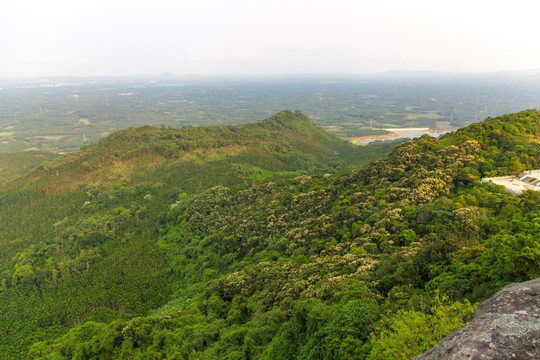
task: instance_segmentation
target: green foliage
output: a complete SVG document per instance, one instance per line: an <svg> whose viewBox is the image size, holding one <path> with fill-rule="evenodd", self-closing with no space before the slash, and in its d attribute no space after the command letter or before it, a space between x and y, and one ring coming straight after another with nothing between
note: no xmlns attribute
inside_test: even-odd
<svg viewBox="0 0 540 360"><path fill-rule="evenodd" d="M19 175L23 175L33 168L40 164L58 156L53 153L38 151L23 151L25 152L3 153L0 152L0 184L3 182Z"/></svg>
<svg viewBox="0 0 540 360"><path fill-rule="evenodd" d="M83 358L137 359L168 358L211 359L327 359L406 358L425 350L467 320L475 306L507 283L540 277L540 193L531 191L517 196L478 181L481 175L513 171L508 160L516 157L537 165L539 159L537 140L538 112L526 112L486 121L439 140L428 136L398 144L385 159L350 169L346 165L361 162L362 151L331 137L309 123L301 113L283 112L259 124L216 128L160 129L148 128L124 130L78 153L47 163L25 177L5 184L0 195L0 222L5 242L1 243L0 328L2 357L56 359Z"/></svg>
<svg viewBox="0 0 540 360"><path fill-rule="evenodd" d="M371 350L367 359L372 360L409 359L431 348L454 330L462 327L472 314L475 309L468 301L445 304L444 298L442 303L437 303L428 310L423 311L407 310L409 311L400 310L396 313L383 316L380 323L372 334L369 346Z"/></svg>

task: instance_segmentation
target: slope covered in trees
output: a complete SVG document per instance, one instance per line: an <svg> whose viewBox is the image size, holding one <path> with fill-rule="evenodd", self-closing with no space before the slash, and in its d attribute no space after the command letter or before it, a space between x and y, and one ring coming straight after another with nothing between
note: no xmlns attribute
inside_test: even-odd
<svg viewBox="0 0 540 360"><path fill-rule="evenodd" d="M14 210L30 188L64 204L52 215L33 210L34 220L43 217L44 241L36 242L8 232L6 250L18 252L3 259L2 332L15 340L2 342L4 353L46 359L173 359L403 359L422 352L463 324L478 304L506 284L540 276L540 191L513 196L500 187L481 183L479 178L540 167L540 112L528 111L484 121L438 139L427 136L397 145L386 158L360 167L361 151L332 139L290 111L256 125L246 125L247 139L258 138L253 144L238 144L209 147L193 145L205 154L175 149L168 156L157 150L170 129L129 129L148 138L143 145L126 138L117 155L128 159L125 148L137 143L136 154L156 154L150 162L132 166L128 176L120 180L94 166L115 163L116 155L99 148L107 143L122 144L123 132L77 154L46 165L26 178L9 184L0 211ZM63 177L70 177L69 197L46 188ZM185 163L197 167L208 181L194 175L187 180L180 175ZM234 135L206 127L209 143ZM87 167L95 183L75 182L81 167ZM237 169L218 177L220 161ZM311 130L318 146L300 141ZM279 166L267 160L256 163L265 149ZM339 164L357 165L352 170L332 171ZM304 173L289 174L303 164ZM225 149L224 161L214 148ZM299 161L289 164L291 156ZM24 190L15 190L27 182Z"/></svg>
<svg viewBox="0 0 540 360"><path fill-rule="evenodd" d="M164 304L170 297L174 287L164 274L165 255L156 245L169 206L182 194L194 194L217 185L227 186L237 190L270 177L293 177L317 171L331 171L351 164L367 162L388 152L392 146L387 144L359 148L329 135L314 125L303 114L286 111L259 123L238 126L171 129L146 127L122 130L80 151L43 164L27 174L4 183L0 191L0 310L0 358L23 358L31 342L54 338L75 325L88 320L109 321L118 318L129 319Z"/></svg>
<svg viewBox="0 0 540 360"><path fill-rule="evenodd" d="M57 156L56 154L47 152L35 151L23 151L25 152L9 153L0 153L0 183L2 183L13 178L24 174L40 164Z"/></svg>

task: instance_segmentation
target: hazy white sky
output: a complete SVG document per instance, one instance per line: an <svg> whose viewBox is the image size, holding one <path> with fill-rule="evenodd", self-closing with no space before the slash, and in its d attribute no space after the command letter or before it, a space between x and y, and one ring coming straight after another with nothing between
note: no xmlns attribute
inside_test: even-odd
<svg viewBox="0 0 540 360"><path fill-rule="evenodd" d="M2 0L0 4L0 77L67 75L122 75L171 73L180 74L225 74L336 73L371 73L398 69L448 71L481 72L540 68L540 32L538 28L540 4L539 0L450 0L446 1L426 0L194 0L184 1L150 0L146 1L130 0Z"/></svg>

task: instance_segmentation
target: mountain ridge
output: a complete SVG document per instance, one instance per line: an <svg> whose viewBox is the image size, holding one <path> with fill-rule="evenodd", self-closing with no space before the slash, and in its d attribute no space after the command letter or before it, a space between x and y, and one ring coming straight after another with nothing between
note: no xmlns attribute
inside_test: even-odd
<svg viewBox="0 0 540 360"><path fill-rule="evenodd" d="M57 181L64 173L68 179L74 179L70 190L95 178L105 178L109 175L99 170L106 166L105 172L122 173L127 177L133 172L142 172L164 163L172 163L185 160L207 160L218 159L229 156L247 156L252 158L256 155L269 160L267 164L277 170L293 171L302 167L301 163L311 162L316 165L335 157L341 152L346 156L351 156L362 150L343 140L332 136L315 125L302 112L283 111L261 122L241 125L171 128L146 126L120 130L111 134L107 137L87 146L83 146L80 151L41 165L23 177L2 185L4 189L12 190L23 184L27 186L30 182ZM59 189L66 190L65 185L58 185Z"/></svg>
<svg viewBox="0 0 540 360"><path fill-rule="evenodd" d="M385 159L334 172L335 147L308 150L328 156L318 169L302 151L304 144L288 137L280 152L262 145L250 156L206 162L204 156L186 161L173 159L190 167L157 167L128 180L86 185L71 194L44 193L38 196L18 189L0 208L0 212L11 211L12 223L0 215L5 241L2 246L0 309L6 318L0 319L1 351L12 356L46 359L80 358L249 358L384 359L417 355L466 322L476 305L507 283L538 277L540 200L538 192L528 192L516 197L495 186L479 183L485 174L504 173L540 164L540 145L533 139L540 135L540 112L527 111L486 121L438 139L428 136L404 142L393 149ZM263 126L311 126L300 119L263 122ZM28 203L53 203L47 211L35 206L28 207L28 224L17 206ZM313 172L279 172L298 166L287 157L287 146L298 156L291 158ZM265 152L283 157L272 164L256 159ZM267 139L256 125L246 127L258 141ZM32 231L37 219L43 226Z"/></svg>

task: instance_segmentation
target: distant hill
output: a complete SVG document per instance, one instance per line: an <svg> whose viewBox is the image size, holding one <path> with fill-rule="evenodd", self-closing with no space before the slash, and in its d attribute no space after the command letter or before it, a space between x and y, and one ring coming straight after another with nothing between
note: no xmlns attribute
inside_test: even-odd
<svg viewBox="0 0 540 360"><path fill-rule="evenodd" d="M465 323L479 303L508 283L540 277L540 193L529 191L515 197L499 187L481 183L480 178L540 165L540 113L532 110L490 119L436 139L428 135L398 144L383 158L363 164L366 159L387 151L389 144L356 148L319 130L299 112L283 112L259 123L238 126L173 129L148 127L122 130L74 154L46 163L22 177L4 184L0 196L1 261L0 310L0 357L42 359L100 358L105 359L161 358L224 359L407 359L432 347L443 337Z"/></svg>
<svg viewBox="0 0 540 360"><path fill-rule="evenodd" d="M389 146L374 146L361 148L328 134L314 124L304 115L299 112L284 111L259 123L232 126L165 128L157 128L149 126L120 130L103 139L83 148L79 151L43 165L24 178L5 185L6 190L33 184L65 191L67 187L72 191L83 183L106 184L113 186L119 181L131 182L131 178L150 171L166 172L155 176L168 176L175 172L189 172L181 177L187 178L200 177L201 173L188 173L192 171L213 171L223 166L229 169L219 169L228 174L235 170L230 167L231 163L240 163L242 167L260 167L270 171L293 171L314 169L323 166L330 168L337 166L345 161L354 162L366 162L389 150ZM203 165L212 162L212 166Z"/></svg>

